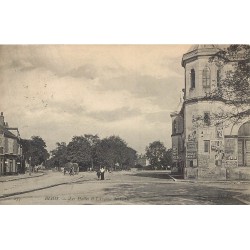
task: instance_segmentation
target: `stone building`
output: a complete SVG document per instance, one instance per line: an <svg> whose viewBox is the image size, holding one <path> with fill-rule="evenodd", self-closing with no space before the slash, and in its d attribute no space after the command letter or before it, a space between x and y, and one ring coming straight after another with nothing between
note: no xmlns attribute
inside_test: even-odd
<svg viewBox="0 0 250 250"><path fill-rule="evenodd" d="M177 172L185 178L214 179L242 179L247 168L250 167L250 119L246 120L241 124L227 126L221 125L216 126L211 124L210 119L212 113L216 113L221 108L226 108L226 104L220 101L212 101L207 100L206 96L210 91L214 90L218 87L221 74L226 74L217 67L215 63L210 61L211 56L217 52L219 48L214 45L193 45L188 52L183 55L182 64L185 70L185 82L184 95L176 111L171 113L172 123L172 139L173 161L172 172ZM197 120L194 118L198 116L202 117L202 126L197 126Z"/></svg>
<svg viewBox="0 0 250 250"><path fill-rule="evenodd" d="M0 120L0 175L6 175L17 174L21 168L22 161L21 160L22 154L22 150L20 142L20 137L18 129L9 127L8 123L4 121L4 117L2 112L1 111Z"/></svg>

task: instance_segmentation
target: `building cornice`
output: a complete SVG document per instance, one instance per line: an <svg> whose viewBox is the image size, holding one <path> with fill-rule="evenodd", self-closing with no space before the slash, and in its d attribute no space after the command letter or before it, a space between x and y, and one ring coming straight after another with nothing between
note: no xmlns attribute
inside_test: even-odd
<svg viewBox="0 0 250 250"><path fill-rule="evenodd" d="M198 97L184 100L184 103L185 105L188 104L202 102L221 102L225 104L227 103L222 99L220 98L214 98L203 96L205 97Z"/></svg>
<svg viewBox="0 0 250 250"><path fill-rule="evenodd" d="M219 50L219 48L213 47L209 48L199 48L189 52L185 53L182 58L182 62L181 63L182 67L185 67L186 62L194 61L194 60L198 59L198 57L208 56L212 56L216 54Z"/></svg>

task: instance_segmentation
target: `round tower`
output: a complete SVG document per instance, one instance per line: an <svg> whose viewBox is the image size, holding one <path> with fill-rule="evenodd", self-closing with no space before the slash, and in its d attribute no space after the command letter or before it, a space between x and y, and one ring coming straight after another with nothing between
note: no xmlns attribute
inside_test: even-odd
<svg viewBox="0 0 250 250"><path fill-rule="evenodd" d="M224 105L224 104L219 101L209 101L206 97L209 93L218 87L220 70L215 63L210 60L213 55L219 50L219 47L215 45L194 45L189 50L182 58L182 65L185 69L185 85L183 110L184 130L183 139L184 137L185 161L184 177L189 178L215 178L217 169L216 166L221 166L222 164L223 132L223 128L219 126L217 128L211 124L211 114Z"/></svg>

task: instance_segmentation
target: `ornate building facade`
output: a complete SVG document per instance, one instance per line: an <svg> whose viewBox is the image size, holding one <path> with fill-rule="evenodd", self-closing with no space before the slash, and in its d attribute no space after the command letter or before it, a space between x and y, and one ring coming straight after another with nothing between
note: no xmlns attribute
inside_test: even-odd
<svg viewBox="0 0 250 250"><path fill-rule="evenodd" d="M171 113L172 123L172 137L173 163L172 172L179 172L184 178L188 179L192 178L197 179L242 179L244 175L244 170L250 167L250 119L246 120L241 124L231 124L230 126L218 125L212 125L210 119L212 114L221 109L226 108L226 104L220 101L212 101L207 100L206 96L209 92L217 89L219 85L219 80L222 74L226 74L217 67L215 63L210 61L211 56L217 52L219 48L214 45L193 45L188 52L183 55L182 64L185 70L185 81L184 96L179 105L178 109ZM203 117L201 126L197 126L197 122L195 116Z"/></svg>
<svg viewBox="0 0 250 250"><path fill-rule="evenodd" d="M22 162L22 150L20 142L20 137L18 129L9 127L8 123L4 121L4 117L2 112L0 118L0 175L6 175L17 174L21 168Z"/></svg>

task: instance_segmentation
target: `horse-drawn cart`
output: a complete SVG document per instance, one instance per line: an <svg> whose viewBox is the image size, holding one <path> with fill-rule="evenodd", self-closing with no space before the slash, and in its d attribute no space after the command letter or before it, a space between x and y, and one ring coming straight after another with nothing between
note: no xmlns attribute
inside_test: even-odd
<svg viewBox="0 0 250 250"><path fill-rule="evenodd" d="M79 174L79 165L76 163L72 163L70 162L65 164L63 170L62 170L65 176L66 173L67 174L72 175Z"/></svg>

